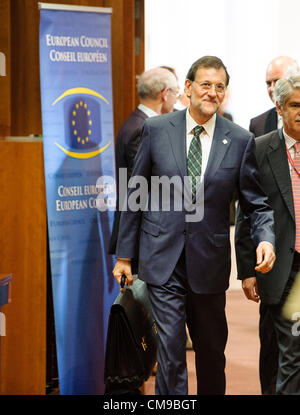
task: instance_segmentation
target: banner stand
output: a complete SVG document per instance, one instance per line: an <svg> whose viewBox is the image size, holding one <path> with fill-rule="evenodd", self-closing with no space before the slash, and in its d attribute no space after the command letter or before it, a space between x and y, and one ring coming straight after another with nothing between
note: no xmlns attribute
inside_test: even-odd
<svg viewBox="0 0 300 415"><path fill-rule="evenodd" d="M113 259L107 252L113 220L115 201L115 178L111 58L111 17L112 9L39 3L40 15L40 72L45 175L50 255L60 394L104 394L104 358L108 317L111 305L119 292L119 288L112 275Z"/></svg>

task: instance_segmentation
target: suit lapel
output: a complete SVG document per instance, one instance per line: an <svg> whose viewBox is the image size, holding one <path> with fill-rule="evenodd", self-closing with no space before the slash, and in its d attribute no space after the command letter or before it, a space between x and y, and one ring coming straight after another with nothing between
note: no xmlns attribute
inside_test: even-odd
<svg viewBox="0 0 300 415"><path fill-rule="evenodd" d="M187 175L187 168L186 145L186 109L181 111L176 111L176 112L170 121L170 128L168 132L168 136L174 157L179 170L182 176L183 177Z"/></svg>
<svg viewBox="0 0 300 415"><path fill-rule="evenodd" d="M286 149L284 140L280 138L279 133L275 132L269 144L269 151L267 155L269 162L271 168L276 181L283 198L292 217L295 219L294 212L294 208L292 188L288 161L286 155Z"/></svg>
<svg viewBox="0 0 300 415"><path fill-rule="evenodd" d="M217 114L215 129L211 148L207 166L205 173L204 179L204 183L205 187L207 186L215 174L219 167L224 157L230 146L231 140L229 136L230 130L226 126L221 117Z"/></svg>
<svg viewBox="0 0 300 415"><path fill-rule="evenodd" d="M218 169L230 145L231 139L229 136L230 131L226 126L222 118L218 114L217 116L215 130L208 162L204 178L204 186L206 187L209 183ZM169 139L177 165L182 177L187 176L187 166L186 143L186 110L178 111L176 115L170 121L171 128L169 130ZM202 186L201 182L198 186Z"/></svg>

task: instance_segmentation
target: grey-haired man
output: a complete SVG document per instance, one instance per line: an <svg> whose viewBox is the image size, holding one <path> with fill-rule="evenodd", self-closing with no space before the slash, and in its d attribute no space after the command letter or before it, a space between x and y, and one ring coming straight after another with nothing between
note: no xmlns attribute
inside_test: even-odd
<svg viewBox="0 0 300 415"><path fill-rule="evenodd" d="M277 259L273 268L266 276L254 271L255 263L255 253L249 230L249 219L239 210L236 226L236 250L238 270L238 274L247 298L256 302L260 300L271 317L269 331L275 327L277 346L279 350L278 371L276 389L276 394L300 394L300 336L294 336L292 328L294 322L286 319L282 316L282 308L289 293L297 274L300 270L300 151L300 107L300 75L277 81L274 91L274 97L278 114L282 117L283 128L269 133L256 139L256 152L261 178L262 187L268 197L268 202L274 211L275 227L275 245Z"/></svg>

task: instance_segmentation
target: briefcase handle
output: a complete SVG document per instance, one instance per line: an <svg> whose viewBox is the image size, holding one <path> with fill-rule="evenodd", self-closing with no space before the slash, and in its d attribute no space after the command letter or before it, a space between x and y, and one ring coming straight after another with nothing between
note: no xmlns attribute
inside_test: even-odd
<svg viewBox="0 0 300 415"><path fill-rule="evenodd" d="M123 274L121 278L120 287L121 285L121 292L124 292L125 282L126 280L126 276Z"/></svg>
<svg viewBox="0 0 300 415"><path fill-rule="evenodd" d="M120 284L121 290L119 291L124 292L124 288L126 284L127 286L126 281L126 277L124 274L121 276L121 280ZM134 274L133 277L133 281L137 280L138 279L138 275L136 274Z"/></svg>

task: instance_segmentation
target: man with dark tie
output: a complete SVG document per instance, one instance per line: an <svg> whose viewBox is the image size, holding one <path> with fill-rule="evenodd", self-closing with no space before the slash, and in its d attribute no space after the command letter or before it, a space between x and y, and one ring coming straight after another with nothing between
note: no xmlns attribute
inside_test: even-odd
<svg viewBox="0 0 300 415"><path fill-rule="evenodd" d="M283 128L267 134L256 139L256 152L261 178L262 187L268 197L268 202L274 211L275 227L275 248L277 258L273 269L266 275L262 275L254 269L255 265L255 252L250 232L248 215L241 209L238 214L236 226L236 249L238 274L247 298L256 302L260 300L266 311L271 318L271 326L264 329L266 330L275 328L276 336L276 347L279 351L279 357L277 361L277 369L276 394L300 394L300 337L294 334L292 328L294 321L289 321L282 316L282 308L293 284L295 277L300 270L300 75L277 81L274 92L274 96L278 113L282 117ZM273 353L270 348L269 353Z"/></svg>
<svg viewBox="0 0 300 415"><path fill-rule="evenodd" d="M244 209L251 219L251 229L257 255L257 269L264 274L271 269L275 260L274 250L273 213L266 201L266 196L260 188L252 134L216 113L223 100L229 80L227 69L219 58L212 56L205 56L196 61L188 72L184 87L190 101L189 108L146 120L140 146L136 158L128 193L127 205L122 213L116 255L118 259L113 272L119 284L123 273L129 285L133 284L131 262L138 252L138 277L146 282L159 337L157 357L156 394L187 394L186 337L185 324L187 324L195 352L197 394L225 394L225 347L227 340L227 325L225 311L225 292L229 286L230 266L230 204L235 190ZM139 200L140 208L133 202Z"/></svg>
<svg viewBox="0 0 300 415"><path fill-rule="evenodd" d="M276 385L278 361L278 351L276 335L273 326L272 319L268 312L268 308L261 301L260 306L259 337L260 337L260 352L259 371L261 388L262 394L274 394L276 389ZM294 58L287 56L280 56L275 58L268 64L266 72L266 81L267 91L271 101L275 104L273 93L277 80L284 77L288 73L292 74L299 70L298 64ZM278 129L282 127L282 119L275 107L250 120L249 130L257 137Z"/></svg>

